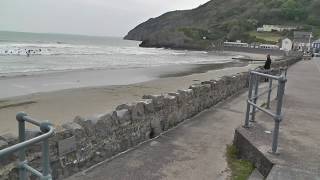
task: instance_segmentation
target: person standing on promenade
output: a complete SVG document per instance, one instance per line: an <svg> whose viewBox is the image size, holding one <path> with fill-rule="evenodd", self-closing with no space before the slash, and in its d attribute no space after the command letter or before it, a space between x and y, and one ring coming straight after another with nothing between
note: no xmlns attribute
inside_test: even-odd
<svg viewBox="0 0 320 180"><path fill-rule="evenodd" d="M271 57L269 53L267 56L267 59L265 63L264 68L266 70L270 70L271 66Z"/></svg>
<svg viewBox="0 0 320 180"><path fill-rule="evenodd" d="M264 66L264 70L267 71L265 73L269 74L269 71L271 67L271 57L269 53L267 56L267 59ZM266 77L265 82L268 82L268 78L267 79Z"/></svg>

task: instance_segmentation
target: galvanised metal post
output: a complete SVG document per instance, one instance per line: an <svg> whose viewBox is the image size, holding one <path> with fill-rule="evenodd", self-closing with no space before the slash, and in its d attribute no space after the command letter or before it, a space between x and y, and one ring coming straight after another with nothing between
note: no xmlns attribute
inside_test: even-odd
<svg viewBox="0 0 320 180"><path fill-rule="evenodd" d="M268 95L267 104L266 108L269 109L270 109L270 102L271 100L272 86L273 81L270 77L269 79L269 88Z"/></svg>
<svg viewBox="0 0 320 180"><path fill-rule="evenodd" d="M252 96L253 83L252 79L253 81L253 73L252 75L251 71L249 71L249 91L248 96L247 107L246 115L245 119L245 123L244 127L247 128L249 128L249 122L250 112L251 106L249 102L248 101L251 100Z"/></svg>
<svg viewBox="0 0 320 180"><path fill-rule="evenodd" d="M283 119L282 115L281 111L282 112L283 97L284 95L285 85L287 80L283 74L279 80L278 98L277 103L276 116L274 117L275 123L275 125L273 133L272 149L272 153L276 154L275 153L277 152L278 140L279 129L280 123L282 120Z"/></svg>
<svg viewBox="0 0 320 180"><path fill-rule="evenodd" d="M19 150L19 178L20 180L24 180L27 179L27 174L26 169L22 165L26 163L26 159L25 148L23 148ZM16 118L18 122L19 126L19 141L20 143L25 141L26 137L25 130L25 123L24 116L27 116L27 114L22 112L16 115Z"/></svg>
<svg viewBox="0 0 320 180"><path fill-rule="evenodd" d="M42 176L41 180L51 180L52 178L50 173L51 169L50 170L49 148L49 142L48 138L44 140L42 144L42 165L43 169L42 172L43 178ZM40 128L40 129L43 133L47 133L50 129L50 123L41 123Z"/></svg>
<svg viewBox="0 0 320 180"><path fill-rule="evenodd" d="M287 73L288 67L286 67L285 70L285 77L287 77Z"/></svg>
<svg viewBox="0 0 320 180"><path fill-rule="evenodd" d="M255 80L255 85L254 89L255 87L253 102L255 105L257 102L258 98L259 82L259 76L257 75L255 75L254 82ZM255 122L256 107L254 106L253 106L252 111L251 120L249 121L254 122Z"/></svg>

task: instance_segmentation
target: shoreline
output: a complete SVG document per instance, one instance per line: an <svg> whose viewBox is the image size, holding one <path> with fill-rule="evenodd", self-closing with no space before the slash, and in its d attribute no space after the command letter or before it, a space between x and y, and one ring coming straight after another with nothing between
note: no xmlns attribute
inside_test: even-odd
<svg viewBox="0 0 320 180"><path fill-rule="evenodd" d="M0 128L0 134L10 133L17 134L17 124L15 118L17 112L23 111L40 120L40 121L47 120L56 125L71 121L77 116L89 117L105 113L114 109L121 104L130 103L141 100L142 96L147 94L162 94L170 92L174 92L179 89L186 89L191 85L198 82L216 79L225 75L230 75L245 71L258 65L252 63L251 65L239 67L232 67L206 71L208 72L195 72L189 75L185 75L166 77L152 79L148 81L135 83L127 85L120 85L102 86L75 88L49 92L34 93L27 95L4 99L0 100L0 113L0 120L2 125Z"/></svg>
<svg viewBox="0 0 320 180"><path fill-rule="evenodd" d="M0 84L7 88L0 89L0 100L38 93L45 92L52 92L67 89L71 89L91 87L98 87L118 85L127 85L144 82L166 77L171 77L184 76L199 73L204 73L211 70L215 70L230 67L238 67L245 66L249 63L233 60L233 62L202 64L167 65L154 67L140 68L118 69L102 69L94 70L90 69L58 72L53 72L20 76L0 77Z"/></svg>
<svg viewBox="0 0 320 180"><path fill-rule="evenodd" d="M175 92L179 89L187 89L190 85L201 82L219 78L226 75L233 75L237 73L244 72L261 65L261 63L251 63L234 60L233 63L211 64L190 64L145 68L114 70L86 70L46 74L18 77L0 78L0 82L6 89L0 89L0 121L2 125L0 128L0 134L10 133L17 134L17 124L15 118L17 112L23 111L40 120L49 120L56 125L72 121L76 116L89 117L99 115L115 109L120 104L130 103L141 100L143 95L150 95L163 94L171 92ZM264 57L264 54L237 53L233 52L236 55L254 58ZM9 96L5 97L4 93L14 94L17 96ZM112 82L106 83L106 79ZM23 85L24 83L30 87Z"/></svg>

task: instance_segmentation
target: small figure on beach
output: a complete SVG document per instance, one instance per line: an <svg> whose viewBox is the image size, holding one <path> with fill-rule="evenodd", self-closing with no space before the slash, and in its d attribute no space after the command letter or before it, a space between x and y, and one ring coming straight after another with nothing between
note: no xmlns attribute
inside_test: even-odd
<svg viewBox="0 0 320 180"><path fill-rule="evenodd" d="M269 53L267 56L267 59L265 63L264 68L265 70L269 70L271 67L271 57Z"/></svg>

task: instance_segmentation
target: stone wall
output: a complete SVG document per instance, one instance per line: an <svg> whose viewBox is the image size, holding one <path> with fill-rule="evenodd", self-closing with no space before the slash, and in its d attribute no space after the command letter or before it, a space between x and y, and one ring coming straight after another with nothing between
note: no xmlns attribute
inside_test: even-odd
<svg viewBox="0 0 320 180"><path fill-rule="evenodd" d="M72 121L56 127L56 132L54 136L50 138L50 153L52 172L54 179L62 179L102 161L154 137L206 109L231 96L248 87L248 72L236 74L232 76L225 76L219 79L207 81L191 85L188 89L161 95L144 95L141 100L130 104L125 104L119 105L114 111L96 117L90 118L77 117ZM17 179L17 170L14 163L17 158L16 154L0 160L0 179ZM29 164L34 167L39 167L41 160L41 146L39 144L27 149L27 155ZM7 147L16 143L17 139L11 135L6 135L0 136L0 149ZM272 67L287 66L297 62L300 58L292 58L282 61L274 62ZM33 137L36 134L32 133Z"/></svg>

